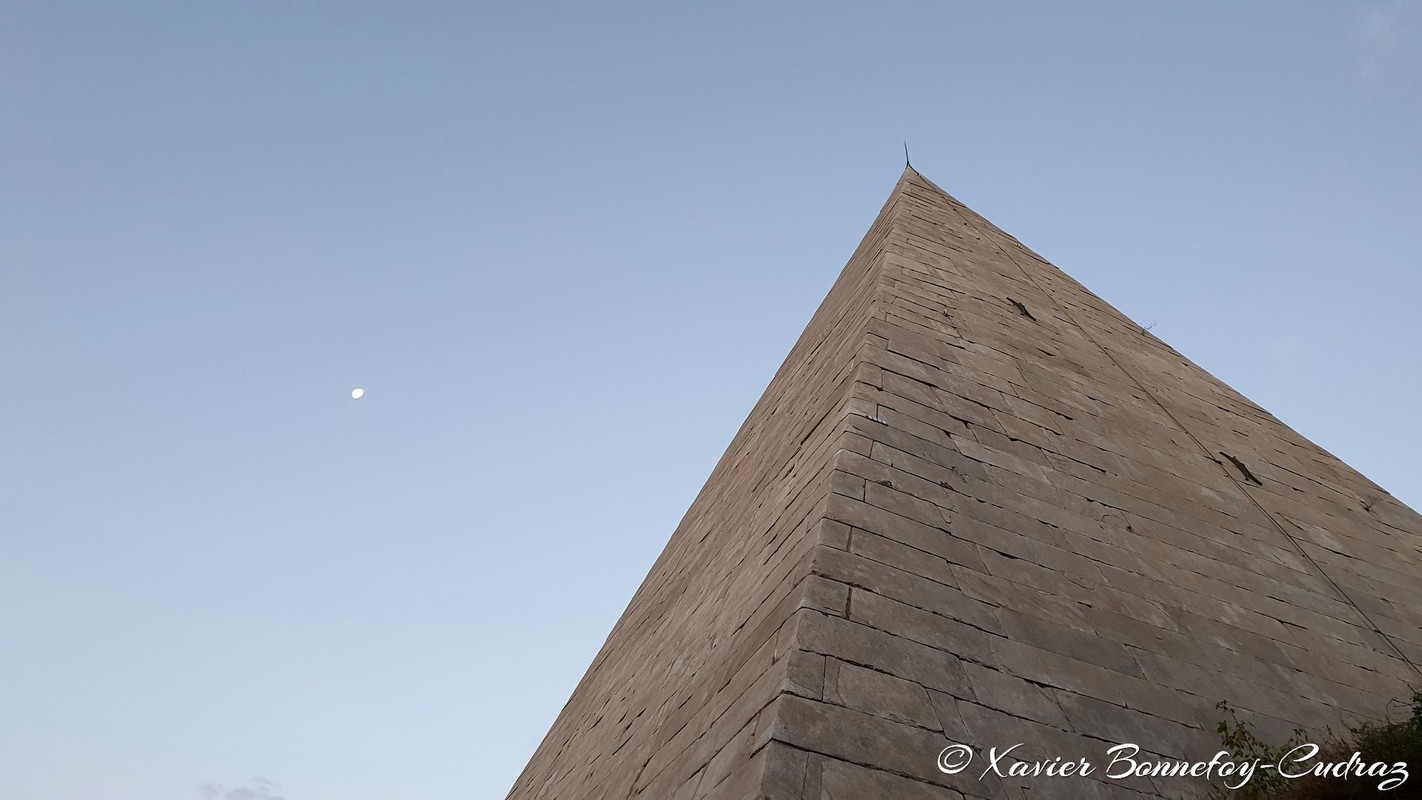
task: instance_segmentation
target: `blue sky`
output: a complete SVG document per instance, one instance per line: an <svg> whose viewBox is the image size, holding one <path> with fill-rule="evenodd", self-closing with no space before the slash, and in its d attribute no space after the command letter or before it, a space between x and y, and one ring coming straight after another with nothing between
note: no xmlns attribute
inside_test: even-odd
<svg viewBox="0 0 1422 800"><path fill-rule="evenodd" d="M918 169L1208 369L1414 506L1422 502L1417 305L1422 286L1422 8L1408 3L979 3L481 4L276 2L0 4L0 691L0 795L10 800L424 800L503 796L715 463L898 178L906 138Z"/></svg>

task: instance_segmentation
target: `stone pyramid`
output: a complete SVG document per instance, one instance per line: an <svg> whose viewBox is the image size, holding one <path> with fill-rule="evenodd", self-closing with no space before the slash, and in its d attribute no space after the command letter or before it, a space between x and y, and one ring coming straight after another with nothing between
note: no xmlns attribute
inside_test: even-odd
<svg viewBox="0 0 1422 800"><path fill-rule="evenodd" d="M514 798L804 798L1191 797L1208 788L1199 778L1104 777L1107 747L1136 743L1142 760L1209 759L1219 748L1217 702L1226 701L1267 740L1384 715L1422 679L1422 517L1187 359L910 168L717 466L509 795ZM1021 744L1010 760L1087 759L1099 769L1087 777L982 777L988 748ZM977 750L973 768L948 775L937 761L950 742Z"/></svg>

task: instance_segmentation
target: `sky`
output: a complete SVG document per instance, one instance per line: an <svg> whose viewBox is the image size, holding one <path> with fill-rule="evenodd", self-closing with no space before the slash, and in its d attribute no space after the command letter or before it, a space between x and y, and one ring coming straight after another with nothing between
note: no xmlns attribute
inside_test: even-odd
<svg viewBox="0 0 1422 800"><path fill-rule="evenodd" d="M432 800L503 797L566 700L680 518L895 184L907 140L915 167L1195 361L1416 508L1422 501L1418 299L1422 292L1422 4L1400 2L1092 3L371 3L310 0L184 3L0 2L0 799L17 800Z"/></svg>

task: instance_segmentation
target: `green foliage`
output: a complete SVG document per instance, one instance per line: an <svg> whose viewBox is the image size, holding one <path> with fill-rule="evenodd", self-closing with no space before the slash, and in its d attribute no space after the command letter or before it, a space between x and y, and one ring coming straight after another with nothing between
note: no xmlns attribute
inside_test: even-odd
<svg viewBox="0 0 1422 800"><path fill-rule="evenodd" d="M1278 763L1290 750L1304 743L1305 732L1301 729L1295 729L1291 738L1279 747L1271 747L1255 734L1250 723L1241 721L1228 703L1222 700L1216 705L1217 709L1227 714L1230 720L1220 720L1217 727L1222 746L1229 751L1237 761L1258 761L1262 763ZM1229 797L1244 800L1264 800L1281 796L1281 792L1287 788L1288 780L1273 770L1257 770L1251 781L1238 789L1230 790L1216 786L1211 796L1220 798Z"/></svg>
<svg viewBox="0 0 1422 800"><path fill-rule="evenodd" d="M1356 752L1363 763L1407 764L1410 771L1422 772L1422 690L1411 695L1409 717L1397 721L1367 722L1341 735L1329 729L1320 745L1321 749L1310 764L1346 762ZM1237 791L1215 786L1210 797L1246 800L1354 800L1358 798L1422 798L1422 774L1414 774L1403 785L1384 793L1378 791L1378 779L1356 776L1349 778L1310 775L1286 780L1274 770L1260 770L1249 784ZM1296 729L1292 738L1281 746L1272 747L1257 737L1249 723L1240 721L1232 708L1223 700L1216 707L1229 716L1217 726L1222 745L1238 759L1259 759L1264 763L1276 764L1289 750L1305 741L1303 731Z"/></svg>

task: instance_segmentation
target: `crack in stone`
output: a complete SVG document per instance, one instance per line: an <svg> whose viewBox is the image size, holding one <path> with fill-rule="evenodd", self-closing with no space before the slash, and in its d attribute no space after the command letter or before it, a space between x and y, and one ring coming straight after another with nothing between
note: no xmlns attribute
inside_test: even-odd
<svg viewBox="0 0 1422 800"><path fill-rule="evenodd" d="M1255 485L1262 486L1263 484L1249 469L1240 459L1226 452L1220 451L1220 454L1229 460L1241 473L1244 478Z"/></svg>
<svg viewBox="0 0 1422 800"><path fill-rule="evenodd" d="M1021 316L1023 316L1031 320L1036 321L1036 319L1030 312L1023 303L1009 297L1009 302L1013 304Z"/></svg>

